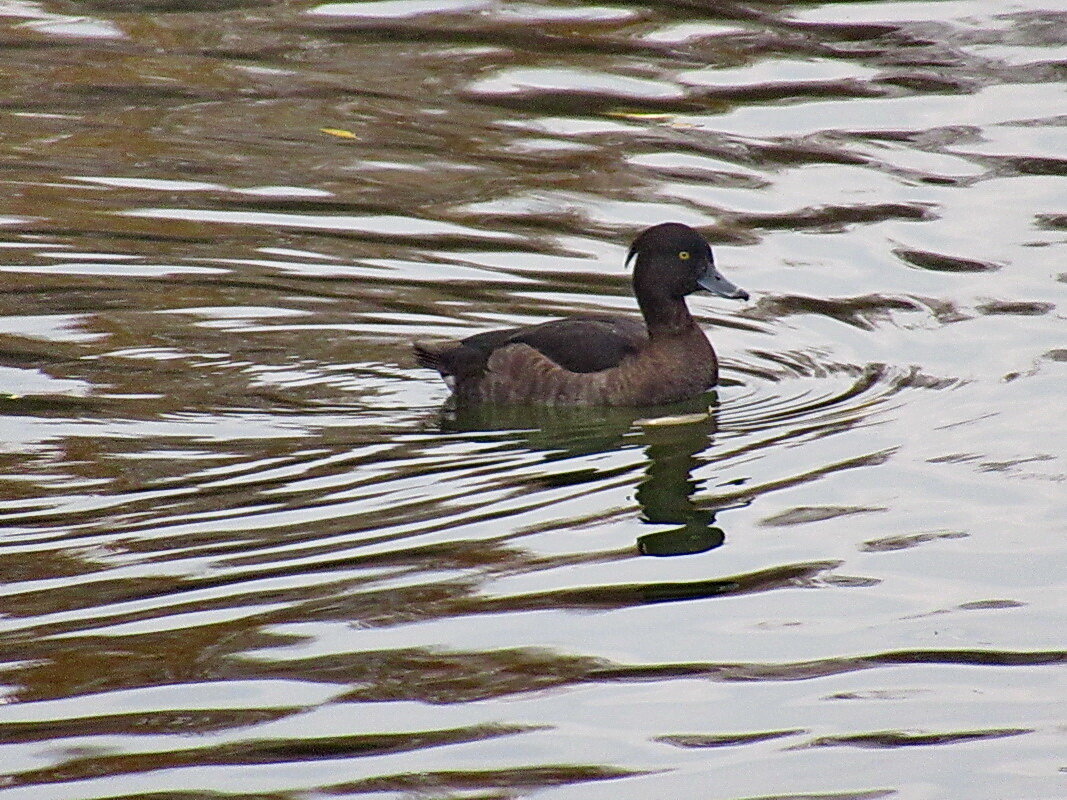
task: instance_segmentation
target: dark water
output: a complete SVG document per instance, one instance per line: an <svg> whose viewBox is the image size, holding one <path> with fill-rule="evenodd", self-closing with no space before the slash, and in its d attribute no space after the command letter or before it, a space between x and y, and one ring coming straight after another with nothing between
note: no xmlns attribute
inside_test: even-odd
<svg viewBox="0 0 1067 800"><path fill-rule="evenodd" d="M0 5L0 796L3 800L411 798L956 798L1000 800L1067 797L1063 709L1067 350L1066 15L1048 2L697 3L307 2L104 0L77 3L5 0ZM693 305L724 362L720 392L686 407L625 412L443 412L446 387L412 362L410 338L459 335L584 310L633 309L622 257L637 230L667 219L699 226L714 242L722 271L753 293L749 304L697 297Z"/></svg>

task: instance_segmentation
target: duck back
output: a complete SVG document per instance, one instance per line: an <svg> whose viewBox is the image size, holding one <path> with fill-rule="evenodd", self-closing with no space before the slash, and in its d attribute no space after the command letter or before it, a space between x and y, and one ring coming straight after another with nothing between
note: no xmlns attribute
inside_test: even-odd
<svg viewBox="0 0 1067 800"><path fill-rule="evenodd" d="M416 343L416 351L420 364L439 370L453 389L458 403L487 403L630 406L657 405L694 397L714 386L717 380L717 363L713 348L696 324L680 334L649 340L642 324L628 319L616 337L608 336L594 349L580 347L580 339L571 343L571 349L557 349L559 338L543 350L537 337L498 330L459 341L440 344ZM554 323L574 333L603 330L575 324L570 319Z"/></svg>

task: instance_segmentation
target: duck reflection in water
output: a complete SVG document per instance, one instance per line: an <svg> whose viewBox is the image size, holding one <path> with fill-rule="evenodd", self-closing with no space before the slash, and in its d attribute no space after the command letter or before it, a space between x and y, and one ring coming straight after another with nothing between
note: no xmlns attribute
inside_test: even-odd
<svg viewBox="0 0 1067 800"><path fill-rule="evenodd" d="M682 555L707 551L723 544L725 535L721 528L713 526L715 511L698 507L693 498L701 483L692 477L692 472L700 463L698 455L710 446L715 431L716 409L710 406L704 419L696 415L688 420L665 418L645 420L644 431L649 462L645 478L637 487L636 498L641 508L644 521L654 524L668 524L681 526L640 536L637 541L639 551L645 555L659 556Z"/></svg>
<svg viewBox="0 0 1067 800"><path fill-rule="evenodd" d="M445 408L440 419L442 430L469 433L510 431L515 437L512 442L525 449L544 452L546 459L554 461L610 452L638 445L644 446L649 465L635 492L642 520L651 525L676 526L637 537L637 549L642 555L663 556L692 554L706 551L724 544L724 531L714 525L715 511L700 507L693 497L702 484L691 475L701 463L700 454L710 447L716 430L717 410L713 393L684 403L650 409L600 409L584 407L531 407L485 406ZM604 475L588 469L561 476L557 474L547 479L555 485L593 481Z"/></svg>

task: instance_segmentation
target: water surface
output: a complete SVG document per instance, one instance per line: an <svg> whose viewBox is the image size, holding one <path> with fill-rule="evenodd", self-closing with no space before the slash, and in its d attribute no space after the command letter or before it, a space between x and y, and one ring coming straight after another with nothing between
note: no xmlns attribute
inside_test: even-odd
<svg viewBox="0 0 1067 800"><path fill-rule="evenodd" d="M1062 798L1066 428L1064 69L1066 16L1046 2L628 3L137 1L4 2L0 16L0 799L388 798ZM634 311L623 259L634 234L668 219L698 226L714 244L720 268L753 295L748 304L695 296L691 307L720 352L722 387L690 405L637 411L449 410L445 385L413 363L410 338L455 336L591 310Z"/></svg>

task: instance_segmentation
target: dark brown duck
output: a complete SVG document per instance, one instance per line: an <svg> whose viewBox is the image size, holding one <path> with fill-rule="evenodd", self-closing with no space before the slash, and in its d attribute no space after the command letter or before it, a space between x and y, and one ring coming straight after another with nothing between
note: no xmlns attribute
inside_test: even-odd
<svg viewBox="0 0 1067 800"><path fill-rule="evenodd" d="M725 298L748 299L748 294L718 273L708 241L693 229L680 223L665 223L647 229L635 239L625 263L635 259L632 283L644 322L631 317L575 316L530 326L481 333L459 341L413 343L419 365L437 370L462 404L479 403L632 406L659 405L693 398L717 384L718 366L714 349L687 309L685 297L701 288Z"/></svg>

